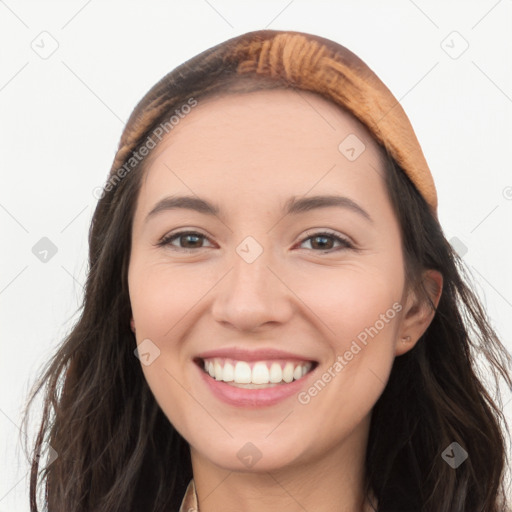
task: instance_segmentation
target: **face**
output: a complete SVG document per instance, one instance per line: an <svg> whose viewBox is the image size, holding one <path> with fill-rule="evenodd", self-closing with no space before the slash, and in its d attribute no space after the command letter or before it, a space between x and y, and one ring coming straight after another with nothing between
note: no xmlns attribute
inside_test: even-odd
<svg viewBox="0 0 512 512"><path fill-rule="evenodd" d="M184 117L153 152L139 193L133 227L129 277L129 291L142 369L153 394L168 419L189 443L195 456L229 470L267 471L323 457L366 439L372 408L385 387L394 358L407 350L399 338L410 334L413 342L421 333L406 312L411 305L406 289L400 230L384 185L380 150L365 127L331 103L312 93L272 90L205 100ZM338 197L331 201L312 200L317 196ZM182 195L192 198L171 203Z"/></svg>

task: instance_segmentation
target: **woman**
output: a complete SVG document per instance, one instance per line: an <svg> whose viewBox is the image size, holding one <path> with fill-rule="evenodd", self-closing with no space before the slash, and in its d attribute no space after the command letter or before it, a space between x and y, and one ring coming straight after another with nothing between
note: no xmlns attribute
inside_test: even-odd
<svg viewBox="0 0 512 512"><path fill-rule="evenodd" d="M463 282L464 266L445 238L437 217L437 196L432 176L405 111L377 76L354 54L336 43L311 34L267 30L243 34L206 51L178 67L156 84L138 104L125 127L114 162L95 212L90 233L90 264L81 319L53 358L33 394L47 382L44 415L33 453L40 453L46 441L58 455L45 469L48 511L171 511L258 510L495 512L508 510L504 491L505 421L499 407L476 374L475 357L484 356L488 372L512 385L509 358L472 290ZM31 509L37 511L38 457L32 460Z"/></svg>

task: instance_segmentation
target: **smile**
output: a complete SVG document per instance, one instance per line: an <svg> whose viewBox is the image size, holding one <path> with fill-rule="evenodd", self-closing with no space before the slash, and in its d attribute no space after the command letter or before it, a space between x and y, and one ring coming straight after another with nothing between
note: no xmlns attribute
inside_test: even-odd
<svg viewBox="0 0 512 512"><path fill-rule="evenodd" d="M201 380L212 395L221 401L231 406L246 408L258 408L271 406L297 394L305 388L319 362L300 359L286 358L280 359L270 358L270 353L260 351L259 355L261 359L256 359L256 353L244 353L247 360L243 360L241 352L237 355L238 359L217 354L194 358L194 362ZM273 350L272 356L278 354Z"/></svg>
<svg viewBox="0 0 512 512"><path fill-rule="evenodd" d="M264 360L260 361L245 361L226 358L214 357L216 358L200 359L199 361L205 372L218 381L222 381L234 385L248 389L257 389L263 387L270 387L290 383L303 377L314 367L315 363L311 361Z"/></svg>

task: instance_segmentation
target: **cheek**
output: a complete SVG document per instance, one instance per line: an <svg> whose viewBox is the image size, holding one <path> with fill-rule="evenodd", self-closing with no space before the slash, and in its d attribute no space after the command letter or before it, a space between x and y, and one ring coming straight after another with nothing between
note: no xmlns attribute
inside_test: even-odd
<svg viewBox="0 0 512 512"><path fill-rule="evenodd" d="M328 360L322 361L324 367L316 382L301 398L300 403L317 410L321 416L339 425L357 424L371 409L384 389L394 360L394 348L402 306L401 302L403 278L400 272L385 272L375 267L353 267L334 272L330 269L331 279L303 280L298 294L312 309L328 349Z"/></svg>
<svg viewBox="0 0 512 512"><path fill-rule="evenodd" d="M152 335L162 337L182 318L186 315L209 289L208 283L199 272L191 272L163 263L148 263L147 265L135 264L130 268L129 278L130 300L137 330L141 335L148 336Z"/></svg>
<svg viewBox="0 0 512 512"><path fill-rule="evenodd" d="M173 411L188 408L191 414L190 397L183 387L191 371L191 362L182 340L186 338L191 329L190 318L194 313L194 309L212 286L204 272L199 272L160 261L147 261L142 258L134 259L130 265L128 279L131 305L137 333L137 342L142 349L147 348L151 354L151 363L146 365L141 361L143 373L156 399L164 411ZM179 418L176 422L180 424Z"/></svg>
<svg viewBox="0 0 512 512"><path fill-rule="evenodd" d="M186 315L206 292L206 284L197 273L184 272L170 265L159 262L146 262L142 258L133 260L130 266L128 278L131 304L137 332L137 341L140 351L144 347L150 354L150 361L145 365L141 357L141 368L147 383L155 399L164 413L177 430L188 439L188 433L196 430L198 424L205 423L204 410L192 399L188 390L187 377L191 371L190 363L182 349L183 345L177 341L183 336L188 326Z"/></svg>
<svg viewBox="0 0 512 512"><path fill-rule="evenodd" d="M394 269L383 269L375 266L351 264L337 269L332 268L317 270L313 273L305 274L293 285L294 290L304 303L309 307L323 327L327 339L331 339L332 347L340 350L345 348L347 340L355 338L376 323L379 331L389 331L388 327L396 322L397 305L392 306L401 300L403 287L403 276L399 270L399 264L393 265Z"/></svg>

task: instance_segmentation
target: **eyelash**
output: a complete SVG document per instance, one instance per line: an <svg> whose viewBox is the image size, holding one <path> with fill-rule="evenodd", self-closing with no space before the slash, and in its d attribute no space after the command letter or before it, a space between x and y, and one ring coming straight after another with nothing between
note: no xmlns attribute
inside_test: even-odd
<svg viewBox="0 0 512 512"><path fill-rule="evenodd" d="M339 236L332 232L325 231L311 233L299 242L300 245L306 241L318 237L328 237L342 243L342 247L327 249L323 251L311 249L313 252L328 253L343 249L355 249L354 245L345 238ZM172 241L186 235L197 235L206 239L209 238L201 233L194 231L181 231L179 232L164 236L156 245L160 247L167 246L172 247L172 249L189 253L205 247L193 248L183 248L170 245Z"/></svg>

